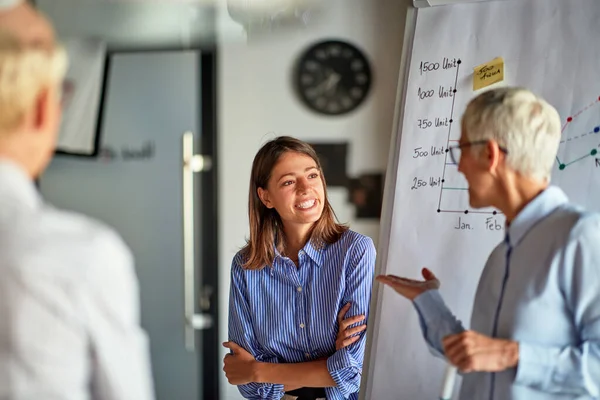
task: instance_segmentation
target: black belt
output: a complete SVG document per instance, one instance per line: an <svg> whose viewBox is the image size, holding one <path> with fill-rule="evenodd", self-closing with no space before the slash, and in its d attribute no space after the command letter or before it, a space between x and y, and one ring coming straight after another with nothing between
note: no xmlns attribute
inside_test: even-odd
<svg viewBox="0 0 600 400"><path fill-rule="evenodd" d="M326 397L325 390L322 388L305 388L307 387L286 392L287 395L296 396L298 400L312 400L321 399Z"/></svg>

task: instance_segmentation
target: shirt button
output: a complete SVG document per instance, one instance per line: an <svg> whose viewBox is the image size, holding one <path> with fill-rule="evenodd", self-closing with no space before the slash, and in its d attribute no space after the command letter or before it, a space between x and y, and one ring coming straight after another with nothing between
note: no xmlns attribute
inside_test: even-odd
<svg viewBox="0 0 600 400"><path fill-rule="evenodd" d="M305 357L308 359L310 359L311 358L309 353L305 353Z"/></svg>
<svg viewBox="0 0 600 400"><path fill-rule="evenodd" d="M300 326L300 328L304 329L305 328L305 324L303 323L301 323Z"/></svg>
<svg viewBox="0 0 600 400"><path fill-rule="evenodd" d="M297 287L297 291L300 292L302 292L302 287Z"/></svg>

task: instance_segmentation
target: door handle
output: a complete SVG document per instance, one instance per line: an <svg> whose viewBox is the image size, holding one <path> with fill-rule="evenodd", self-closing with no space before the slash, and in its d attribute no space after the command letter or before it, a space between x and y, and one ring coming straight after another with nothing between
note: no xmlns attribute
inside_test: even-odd
<svg viewBox="0 0 600 400"><path fill-rule="evenodd" d="M197 204L194 187L195 174L212 169L212 162L211 157L194 154L194 136L192 132L186 132L183 136L183 201L184 277L184 304L185 326L185 341L186 349L191 352L195 352L195 336L196 330L210 329L214 324L214 320L210 314L196 314L196 282L202 282L202 268L196 268L196 245L195 241L196 221L195 209ZM202 293L206 292L206 288L213 288L203 287ZM202 307L206 312L209 308ZM203 305L207 304L204 299ZM199 297L204 298L204 294Z"/></svg>

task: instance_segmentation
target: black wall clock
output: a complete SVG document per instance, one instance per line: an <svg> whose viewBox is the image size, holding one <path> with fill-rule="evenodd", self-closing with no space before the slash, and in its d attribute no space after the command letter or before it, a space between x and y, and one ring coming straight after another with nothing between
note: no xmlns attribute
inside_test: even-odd
<svg viewBox="0 0 600 400"><path fill-rule="evenodd" d="M295 87L302 102L318 113L330 115L338 115L347 113L358 107L366 98L371 85L372 77L369 62L363 53L353 45L343 41L332 40L316 43L304 52L297 62L293 77Z"/></svg>

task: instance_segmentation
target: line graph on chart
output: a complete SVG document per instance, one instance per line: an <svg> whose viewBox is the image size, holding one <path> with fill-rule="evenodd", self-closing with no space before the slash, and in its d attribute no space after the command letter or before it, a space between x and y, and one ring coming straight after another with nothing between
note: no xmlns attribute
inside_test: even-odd
<svg viewBox="0 0 600 400"><path fill-rule="evenodd" d="M556 166L560 172L577 163L581 163L587 160L593 162L594 166L598 167L600 163L598 156L598 152L600 135L600 97L598 97L582 109L578 111L571 116L567 117L562 127L562 133L561 146L559 149L559 153L556 158ZM596 124L588 129L577 127L577 122L585 117L589 118L590 114L597 117Z"/></svg>
<svg viewBox="0 0 600 400"><path fill-rule="evenodd" d="M476 209L469 208L469 199L467 182L460 172L458 172L457 166L452 160L449 153L449 148L458 145L458 140L460 136L460 112L457 110L464 110L471 96L459 96L463 91L468 93L468 84L466 79L459 80L462 61L459 58L454 79L454 86L452 104L449 113L449 122L447 131L445 155L441 176L441 182L437 207L437 213L481 214L497 215L499 212L492 208Z"/></svg>
<svg viewBox="0 0 600 400"><path fill-rule="evenodd" d="M575 167L584 168L588 171L597 168L600 176L600 96L596 96L592 101L563 118L562 133L561 140L553 172L553 181L566 182L577 178L573 176L561 176ZM468 88L467 79L459 79L461 61L459 60L455 78L454 94L448 118L449 120L445 153L445 158L441 173L441 184L439 190L437 213L484 214L495 215L500 213L493 208L474 209L469 206L469 198L467 181L458 170L457 166L450 157L449 150L452 146L457 146L460 135L460 114L474 95Z"/></svg>

